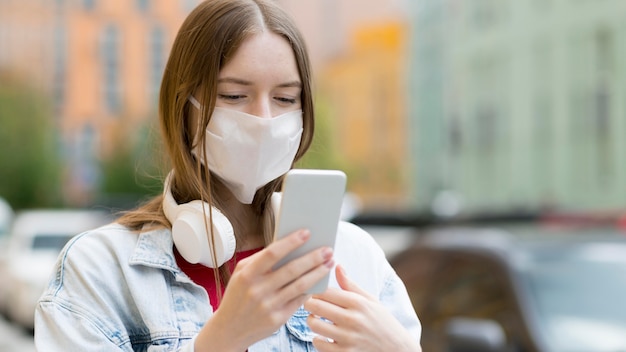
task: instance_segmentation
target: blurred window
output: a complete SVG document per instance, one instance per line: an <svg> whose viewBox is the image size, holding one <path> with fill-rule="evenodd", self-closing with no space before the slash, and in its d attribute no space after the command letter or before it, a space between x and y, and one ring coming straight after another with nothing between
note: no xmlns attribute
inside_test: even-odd
<svg viewBox="0 0 626 352"><path fill-rule="evenodd" d="M112 24L105 27L101 44L101 51L103 66L104 77L103 81L104 99L107 111L111 113L119 113L121 109L121 95L120 66L120 46L121 48L119 28Z"/></svg>
<svg viewBox="0 0 626 352"><path fill-rule="evenodd" d="M463 132L463 128L459 112L454 112L449 119L447 127L448 127L448 145L450 156L454 157L458 156L462 153L463 149L463 138L464 136Z"/></svg>
<svg viewBox="0 0 626 352"><path fill-rule="evenodd" d="M553 74L553 50L548 41L538 40L533 46L532 60L533 84L531 97L532 101L532 129L530 140L533 153L530 171L533 175L533 189L537 189L540 195L538 201L542 203L548 203L552 200L547 198L553 186L555 155L554 141L556 133L556 122L554 117Z"/></svg>
<svg viewBox="0 0 626 352"><path fill-rule="evenodd" d="M596 30L595 37L596 84L595 91L595 113L594 126L596 143L595 143L597 186L604 187L607 191L613 189L613 161L614 159L612 135L612 117L611 113L612 107L612 79L614 75L613 63L614 57L614 42L612 33L607 29L603 29Z"/></svg>
<svg viewBox="0 0 626 352"><path fill-rule="evenodd" d="M472 0L474 1L464 3L468 6L468 14L470 17L470 22L472 27L478 29L486 29L502 22L504 18L507 2L499 0Z"/></svg>
<svg viewBox="0 0 626 352"><path fill-rule="evenodd" d="M509 63L504 55L500 53L486 53L476 58L471 65L470 80L469 85L472 90L470 97L471 131L470 137L476 171L481 170L482 179L477 185L477 189L484 194L486 198L492 198L505 187L494 187L494 185L502 184L507 178L501 175L507 168L508 163L505 161L508 150L502 147L507 145L509 132L508 123L506 116L508 96L509 92L505 89L499 88L507 85L508 79Z"/></svg>
<svg viewBox="0 0 626 352"><path fill-rule="evenodd" d="M162 27L158 26L151 29L149 40L149 60L150 74L149 85L150 99L151 105L157 101L161 82L165 65L166 56L165 39L166 34Z"/></svg>
<svg viewBox="0 0 626 352"><path fill-rule="evenodd" d="M53 39L54 43L53 50L53 96L55 108L59 108L65 103L65 95L67 68L67 35L66 28L61 24L57 24L54 28Z"/></svg>
<svg viewBox="0 0 626 352"><path fill-rule="evenodd" d="M475 110L476 128L476 135L475 133L476 141L476 145L481 153L487 155L493 152L496 146L496 140L498 125L498 116L495 105L487 102L478 105Z"/></svg>
<svg viewBox="0 0 626 352"><path fill-rule="evenodd" d="M147 13L149 11L150 5L150 0L136 0L136 6L139 11L143 13Z"/></svg>
<svg viewBox="0 0 626 352"><path fill-rule="evenodd" d="M100 183L100 170L98 166L96 147L98 143L98 137L96 129L92 125L91 123L85 123L80 132L76 137L76 146L74 154L74 179L76 182L80 182L81 186L87 189L93 189Z"/></svg>
<svg viewBox="0 0 626 352"><path fill-rule="evenodd" d="M535 74L533 78L534 84L533 90L534 94L533 101L534 123L533 136L536 137L532 140L538 147L537 149L545 150L545 147L550 146L553 138L552 132L553 128L552 123L553 119L552 114L552 102L555 100L552 93L553 89L552 77L553 73L552 60L553 50L548 42L538 41L533 47L532 60L533 58L532 71Z"/></svg>
<svg viewBox="0 0 626 352"><path fill-rule="evenodd" d="M83 8L88 11L90 11L94 9L95 7L95 0L84 0L82 1L83 5Z"/></svg>
<svg viewBox="0 0 626 352"><path fill-rule="evenodd" d="M182 3L182 5L183 11L187 13L192 11L195 6L197 5L198 1L199 0L183 0Z"/></svg>

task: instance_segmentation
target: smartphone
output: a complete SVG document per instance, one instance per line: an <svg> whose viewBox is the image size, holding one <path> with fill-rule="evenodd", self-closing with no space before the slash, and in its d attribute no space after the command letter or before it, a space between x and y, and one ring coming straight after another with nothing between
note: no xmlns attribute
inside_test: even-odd
<svg viewBox="0 0 626 352"><path fill-rule="evenodd" d="M323 246L334 247L346 185L346 176L344 172L336 170L300 169L292 169L286 175L283 181L281 199L278 207L276 228L274 239L280 239L299 229L310 229L311 237L306 243L289 254L275 265L275 269L300 256ZM319 293L325 291L328 286L330 275L327 276L314 285L307 293Z"/></svg>

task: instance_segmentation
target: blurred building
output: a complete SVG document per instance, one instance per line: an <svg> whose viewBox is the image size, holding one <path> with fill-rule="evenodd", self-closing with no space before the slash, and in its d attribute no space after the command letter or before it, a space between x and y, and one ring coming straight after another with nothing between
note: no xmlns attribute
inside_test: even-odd
<svg viewBox="0 0 626 352"><path fill-rule="evenodd" d="M406 23L410 20L408 12L410 0L319 0L311 1L293 0L276 0L285 10L291 14L305 37L312 63L316 72L322 69L328 61L345 55L355 41L355 32L362 28L370 28L374 26L384 26L390 23Z"/></svg>
<svg viewBox="0 0 626 352"><path fill-rule="evenodd" d="M156 101L163 69L174 37L185 16L201 0L19 0L0 0L0 72L9 71L53 99L55 109L52 113L60 131L60 147L68 164L66 180L69 203L90 202L84 197L100 183L99 159L113 152L129 139L146 137L146 121L153 121L156 114ZM306 38L312 60L316 93L330 122L331 138L325 147L342 158L349 177L349 189L358 195L366 207L402 207L408 200L408 182L406 89L407 85L406 51L408 29L407 0L321 0L317 1L277 0L294 18Z"/></svg>
<svg viewBox="0 0 626 352"><path fill-rule="evenodd" d="M292 13L307 40L316 78L315 87L317 92L318 116L331 120L331 140L328 146L319 152L326 153L338 152L342 167L348 174L349 190L358 195L364 208L393 209L404 209L410 201L408 190L411 181L407 121L408 50L410 18L407 11L408 5L407 1L351 0L324 0L316 1L280 0L286 9Z"/></svg>
<svg viewBox="0 0 626 352"><path fill-rule="evenodd" d="M626 106L623 102L626 89L626 66L619 64L626 59L626 29L624 25L626 6L625 1L491 0L472 1L450 0L425 0L413 3L416 19L412 40L411 109L412 133L416 136L411 147L415 159L413 199L420 208L428 208L440 193L452 194L470 210L482 210L553 207L568 210L613 210L626 208Z"/></svg>
<svg viewBox="0 0 626 352"><path fill-rule="evenodd" d="M168 52L179 27L188 12L197 4L199 0L69 0L65 1L15 0L1 0L0 5L0 71L9 72L52 98L54 109L52 113L59 128L61 148L69 166L66 179L69 203L82 203L89 200L83 198L96 186L99 176L97 158L108 153L129 139L140 138L139 133L147 118L155 116L157 95Z"/></svg>

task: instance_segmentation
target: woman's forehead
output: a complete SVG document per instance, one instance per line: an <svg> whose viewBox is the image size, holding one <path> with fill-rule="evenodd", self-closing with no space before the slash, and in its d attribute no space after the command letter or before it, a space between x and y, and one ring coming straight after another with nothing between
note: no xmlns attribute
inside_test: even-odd
<svg viewBox="0 0 626 352"><path fill-rule="evenodd" d="M245 39L228 62L223 66L219 73L218 78L220 82L241 83L249 82L254 83L272 83L278 85L289 85L293 86L295 82L300 82L300 77L296 58L293 50L286 38L274 33L265 31L252 35Z"/></svg>

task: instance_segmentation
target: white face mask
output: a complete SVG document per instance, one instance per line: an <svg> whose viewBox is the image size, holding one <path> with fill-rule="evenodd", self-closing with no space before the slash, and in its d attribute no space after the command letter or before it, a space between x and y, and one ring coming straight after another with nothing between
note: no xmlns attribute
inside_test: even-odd
<svg viewBox="0 0 626 352"><path fill-rule="evenodd" d="M203 160L203 154L194 148L192 152L216 175L220 178L239 201L245 204L251 204L257 190L288 171L291 167L300 144L303 128L302 110L298 110L290 112L271 118L263 118L230 109L215 107L211 119L207 127L205 141L207 161ZM192 95L189 99L196 108L202 111L202 106Z"/></svg>

